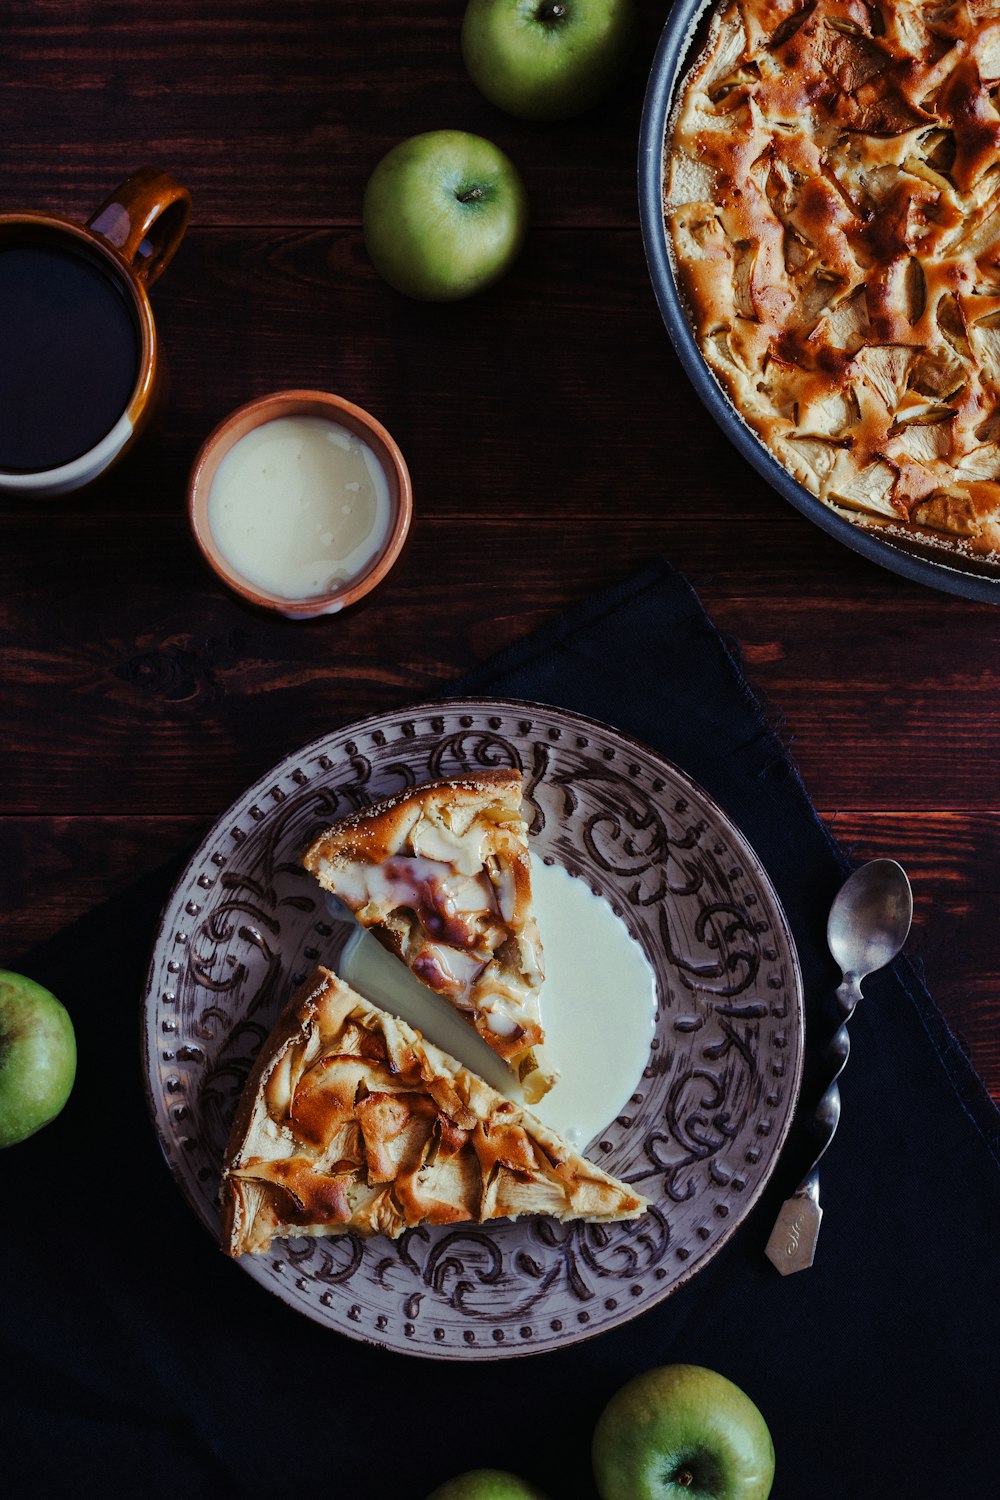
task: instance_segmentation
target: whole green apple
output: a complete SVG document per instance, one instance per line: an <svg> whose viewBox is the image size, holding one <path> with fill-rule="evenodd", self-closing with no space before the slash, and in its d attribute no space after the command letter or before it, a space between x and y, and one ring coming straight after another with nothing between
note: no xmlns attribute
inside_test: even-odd
<svg viewBox="0 0 1000 1500"><path fill-rule="evenodd" d="M0 971L0 1149L22 1141L54 1119L64 1106L72 1088L76 1070L76 1045L73 1024L66 1010L55 996L31 979L9 971Z"/></svg>
<svg viewBox="0 0 1000 1500"><path fill-rule="evenodd" d="M507 1472L491 1469L481 1469L467 1472L448 1481L442 1486L434 1490L427 1500L546 1500L539 1490L517 1476Z"/></svg>
<svg viewBox="0 0 1000 1500"><path fill-rule="evenodd" d="M627 1383L612 1398L599 1419L593 1438L594 1474L602 1500L765 1500L771 1490L775 1465L773 1443L761 1413L745 1393L722 1375L697 1365L673 1364L649 1370Z"/></svg>
<svg viewBox="0 0 1000 1500"><path fill-rule="evenodd" d="M398 144L379 162L368 183L363 200L363 225L366 248L379 273L396 289L419 300L446 301L468 297L495 282L507 271L522 247L528 223L528 200L520 175L506 155L490 141L463 131L443 130L418 135Z"/></svg>
<svg viewBox="0 0 1000 1500"><path fill-rule="evenodd" d="M461 51L474 84L490 101L515 116L538 120L567 118L592 107L620 76L628 59L635 33L634 0L470 0L463 22Z"/></svg>

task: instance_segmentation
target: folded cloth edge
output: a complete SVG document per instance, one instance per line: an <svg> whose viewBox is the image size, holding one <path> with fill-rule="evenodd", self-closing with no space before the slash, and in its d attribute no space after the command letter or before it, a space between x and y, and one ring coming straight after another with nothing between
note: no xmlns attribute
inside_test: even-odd
<svg viewBox="0 0 1000 1500"><path fill-rule="evenodd" d="M769 705L753 687L747 675L739 645L716 628L690 581L661 556L627 578L586 599L469 671L439 695L448 698L501 691L502 679L563 644L583 628L592 626L644 593L665 586L685 591L690 612L699 615L716 637L741 695L765 722L775 753L779 757L804 809L823 838L832 859L845 878L854 865L817 812L794 759L774 728ZM891 967L946 1073L958 1103L981 1136L999 1170L1000 1166L1000 1109L911 962L903 955ZM681 767L697 782L697 768Z"/></svg>

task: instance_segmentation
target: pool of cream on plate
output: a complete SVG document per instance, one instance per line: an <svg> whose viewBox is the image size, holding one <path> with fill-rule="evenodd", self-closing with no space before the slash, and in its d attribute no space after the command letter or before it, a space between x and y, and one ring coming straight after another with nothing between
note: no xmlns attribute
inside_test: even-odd
<svg viewBox="0 0 1000 1500"><path fill-rule="evenodd" d="M560 1074L550 1092L530 1108L534 1114L574 1145L583 1149L617 1117L634 1093L648 1061L655 1020L656 988L654 972L641 948L605 900L558 865L532 860L533 903L544 950L545 981L541 993L542 1022L545 1029L545 1063ZM401 1016L432 1041L511 1099L522 1102L517 1078L452 1006L414 979L405 966L369 934L355 927L335 966L341 977L366 998Z"/></svg>

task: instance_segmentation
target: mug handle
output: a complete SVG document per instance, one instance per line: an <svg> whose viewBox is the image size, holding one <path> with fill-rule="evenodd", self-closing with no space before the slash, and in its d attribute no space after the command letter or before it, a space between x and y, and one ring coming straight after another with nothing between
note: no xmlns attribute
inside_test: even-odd
<svg viewBox="0 0 1000 1500"><path fill-rule="evenodd" d="M152 167L142 167L118 186L87 221L87 228L111 246L144 284L152 285L172 258L184 235L190 214L191 200L188 190L170 175Z"/></svg>

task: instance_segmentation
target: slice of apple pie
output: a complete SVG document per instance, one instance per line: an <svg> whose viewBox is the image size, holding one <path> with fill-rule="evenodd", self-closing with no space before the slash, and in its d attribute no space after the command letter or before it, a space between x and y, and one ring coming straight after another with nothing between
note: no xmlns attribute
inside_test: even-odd
<svg viewBox="0 0 1000 1500"><path fill-rule="evenodd" d="M527 1102L537 1102L555 1081L543 1063L539 994L543 978L542 948L532 911L530 862L526 825L521 811L522 779L519 771L504 769L433 782L379 802L331 827L304 853L303 862L323 888L339 897L354 913L359 923L406 963L416 977L454 1005L519 1076Z"/></svg>
<svg viewBox="0 0 1000 1500"><path fill-rule="evenodd" d="M222 1246L232 1256L266 1251L274 1237L355 1232L396 1237L408 1228L535 1215L602 1221L637 1218L648 1201L583 1157L531 1114L506 1099L404 1023L364 1000L329 970L318 968L293 996L261 1050L245 1086L227 1147L222 1184Z"/></svg>
<svg viewBox="0 0 1000 1500"><path fill-rule="evenodd" d="M892 0L725 0L713 19L706 46L681 86L668 133L664 190L669 242L701 350L745 420L794 476L830 506L861 522L991 555L1000 552L1000 12L997 0Z"/></svg>

